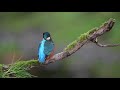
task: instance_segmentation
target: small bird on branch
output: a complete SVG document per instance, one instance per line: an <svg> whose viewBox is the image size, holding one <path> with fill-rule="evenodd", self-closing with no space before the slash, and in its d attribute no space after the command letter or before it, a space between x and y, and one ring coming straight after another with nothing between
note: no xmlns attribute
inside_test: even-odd
<svg viewBox="0 0 120 90"><path fill-rule="evenodd" d="M54 43L49 32L44 32L43 34L43 38L38 47L38 61L41 63L46 63L51 59L49 58L53 57L54 53Z"/></svg>

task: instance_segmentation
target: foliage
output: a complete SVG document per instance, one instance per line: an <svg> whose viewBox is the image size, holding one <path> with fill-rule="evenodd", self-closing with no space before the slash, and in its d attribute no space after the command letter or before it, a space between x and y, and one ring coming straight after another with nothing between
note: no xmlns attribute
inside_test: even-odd
<svg viewBox="0 0 120 90"><path fill-rule="evenodd" d="M38 64L38 61L36 60L31 60L27 61L18 61L12 64L8 65L8 66L7 70L3 71L4 70L1 70L0 75L2 78L28 78L35 77L35 76L29 73L28 70L33 66Z"/></svg>

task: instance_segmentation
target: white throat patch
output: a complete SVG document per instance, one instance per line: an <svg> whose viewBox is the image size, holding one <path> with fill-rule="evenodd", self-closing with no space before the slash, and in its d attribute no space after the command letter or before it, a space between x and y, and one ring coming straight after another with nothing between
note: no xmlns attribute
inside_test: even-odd
<svg viewBox="0 0 120 90"><path fill-rule="evenodd" d="M47 40L50 40L50 37L48 37Z"/></svg>

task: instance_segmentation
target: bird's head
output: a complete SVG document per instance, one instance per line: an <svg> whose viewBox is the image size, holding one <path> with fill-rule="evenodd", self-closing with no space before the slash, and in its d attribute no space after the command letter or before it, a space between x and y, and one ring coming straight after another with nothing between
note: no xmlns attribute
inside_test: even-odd
<svg viewBox="0 0 120 90"><path fill-rule="evenodd" d="M51 41L51 36L49 32L45 32L44 31L43 36L44 39L49 41L50 39Z"/></svg>

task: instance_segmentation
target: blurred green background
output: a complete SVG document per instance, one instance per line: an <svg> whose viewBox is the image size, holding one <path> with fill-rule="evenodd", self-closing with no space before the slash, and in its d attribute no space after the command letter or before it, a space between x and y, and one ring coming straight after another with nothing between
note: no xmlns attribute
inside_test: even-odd
<svg viewBox="0 0 120 90"><path fill-rule="evenodd" d="M99 42L106 44L119 43L120 41L120 13L118 12L0 12L0 63L5 64L9 64L19 59L22 60L26 60L37 59L37 51L39 42L42 40L42 33L47 31L50 32L52 37L55 44L56 49L55 53L61 52L66 46L67 45L74 40L83 33L95 27L99 27L99 26L110 18L114 18L116 21L112 31L107 33L99 38ZM117 78L120 77L120 47L104 48L99 47L92 43L83 46L81 49L71 56L62 61L57 62L49 65L45 67L33 68L31 71L31 73L38 76L42 78L47 78L45 77L54 78L56 77L61 78L70 78L68 77L75 78L86 78L105 77L113 77Z"/></svg>

